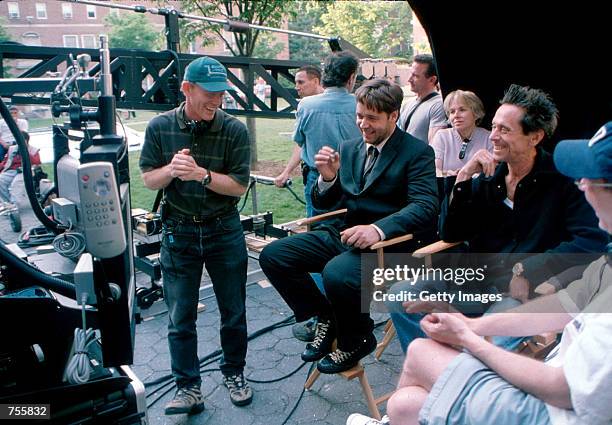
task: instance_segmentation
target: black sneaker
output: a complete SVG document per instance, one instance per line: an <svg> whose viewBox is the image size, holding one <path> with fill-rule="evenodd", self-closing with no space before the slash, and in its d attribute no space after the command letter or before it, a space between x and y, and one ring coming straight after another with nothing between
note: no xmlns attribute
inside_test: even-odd
<svg viewBox="0 0 612 425"><path fill-rule="evenodd" d="M319 319L316 328L316 333L312 343L307 344L306 348L301 355L302 360L307 362L316 361L322 358L331 351L332 345L335 338L335 330L334 332L332 321L328 319Z"/></svg>
<svg viewBox="0 0 612 425"><path fill-rule="evenodd" d="M292 332L295 338L301 341L306 342L312 342L314 339L316 331L316 326L318 322L317 317L314 317L304 322L296 323L292 328Z"/></svg>
<svg viewBox="0 0 612 425"><path fill-rule="evenodd" d="M244 406L250 404L252 401L253 395L252 390L243 375L243 372L231 375L224 375L223 380L224 385L228 388L231 402L237 406Z"/></svg>
<svg viewBox="0 0 612 425"><path fill-rule="evenodd" d="M322 358L317 364L317 368L321 373L332 374L339 373L350 369L356 365L360 360L375 350L377 345L376 338L371 333L363 338L359 345L350 351L343 351L338 349Z"/></svg>
<svg viewBox="0 0 612 425"><path fill-rule="evenodd" d="M202 412L205 408L204 401L200 388L195 386L185 387L178 389L174 397L165 407L165 415L184 414L193 414Z"/></svg>

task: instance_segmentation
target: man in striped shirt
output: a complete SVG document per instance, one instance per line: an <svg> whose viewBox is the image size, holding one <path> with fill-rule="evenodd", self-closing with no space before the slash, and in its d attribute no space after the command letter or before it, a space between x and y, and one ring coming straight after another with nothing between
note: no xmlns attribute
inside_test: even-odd
<svg viewBox="0 0 612 425"><path fill-rule="evenodd" d="M168 334L172 371L178 389L174 398L166 405L165 414L198 413L204 409L198 360L196 326L198 297L204 263L213 285L221 317L220 337L223 354L220 367L233 404L241 406L249 404L252 399L252 391L243 375L247 346L247 334L245 304L247 253L240 220L236 205L248 186L250 171L250 147L247 129L240 121L219 109L225 92L232 89L228 83L226 69L217 61L207 56L195 60L187 67L181 89L187 99L179 107L153 118L147 126L140 164L145 187L155 190L164 189L162 213L163 233L160 255L163 278L164 297L168 307L169 319Z"/></svg>

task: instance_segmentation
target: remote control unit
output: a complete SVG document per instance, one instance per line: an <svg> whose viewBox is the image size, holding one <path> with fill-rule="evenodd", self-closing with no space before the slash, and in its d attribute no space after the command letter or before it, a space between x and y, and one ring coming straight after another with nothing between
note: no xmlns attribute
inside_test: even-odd
<svg viewBox="0 0 612 425"><path fill-rule="evenodd" d="M114 257L124 252L127 245L117 182L112 164L108 162L91 162L78 166L78 181L81 206L81 216L80 225L85 234L87 250L93 255L100 258L109 258Z"/></svg>

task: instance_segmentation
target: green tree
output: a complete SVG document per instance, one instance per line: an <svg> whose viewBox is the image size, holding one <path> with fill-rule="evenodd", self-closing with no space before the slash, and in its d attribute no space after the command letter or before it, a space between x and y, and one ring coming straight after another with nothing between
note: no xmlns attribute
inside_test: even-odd
<svg viewBox="0 0 612 425"><path fill-rule="evenodd" d="M135 49L154 50L160 48L160 33L153 27L151 23L144 14L132 13L127 13L120 15L109 14L105 19L105 25L109 32L109 46L112 48L122 48Z"/></svg>
<svg viewBox="0 0 612 425"><path fill-rule="evenodd" d="M326 12L321 16L322 25L315 26L314 31L327 36L340 36L372 56L379 58L385 58L396 57L408 59L412 58L411 40L412 36L412 12L407 2L370 1L366 2L354 1L339 1L329 5Z"/></svg>
<svg viewBox="0 0 612 425"><path fill-rule="evenodd" d="M0 17L0 43L6 41L11 41L12 37L9 32L5 29L6 22L4 17Z"/></svg>
<svg viewBox="0 0 612 425"><path fill-rule="evenodd" d="M4 17L0 17L0 43L4 42L13 41L12 35L8 31L5 26L6 25L6 21ZM13 76L12 73L14 62L13 60L5 60L3 64L3 75L0 75L0 78L10 78Z"/></svg>
<svg viewBox="0 0 612 425"><path fill-rule="evenodd" d="M252 54L252 56L256 58L269 59L276 59L278 54L281 53L284 47L284 43L277 41L274 33L270 32L263 32L260 36L258 41Z"/></svg>
<svg viewBox="0 0 612 425"><path fill-rule="evenodd" d="M330 2L316 1L318 2L303 1L299 1L295 3L295 18L289 22L288 28L292 30L313 33L315 28L323 24L321 17L325 13ZM289 43L290 59L320 64L330 52L326 42L321 40L297 36L290 36Z"/></svg>
<svg viewBox="0 0 612 425"><path fill-rule="evenodd" d="M294 16L293 3L285 0L182 0L182 7L184 12L201 16L235 20L251 24L280 28L286 18ZM185 37L189 42L199 37L202 41L202 45L206 45L216 38L221 39L230 52L235 56L253 57L258 43L263 44L265 49L270 47L268 37L261 37L263 31L255 29L249 29L243 32L226 32L221 24L202 21L193 21L182 26L185 31ZM253 166L257 161L257 150L255 118L247 117L247 126L251 143L251 162ZM246 86L250 88L253 84L253 76L246 72L243 77Z"/></svg>

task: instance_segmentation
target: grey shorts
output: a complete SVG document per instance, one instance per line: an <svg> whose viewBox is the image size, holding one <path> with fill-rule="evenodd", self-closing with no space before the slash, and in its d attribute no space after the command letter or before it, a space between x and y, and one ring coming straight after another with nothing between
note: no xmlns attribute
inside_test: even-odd
<svg viewBox="0 0 612 425"><path fill-rule="evenodd" d="M419 424L424 425L460 424L469 425L549 425L550 421L546 406L544 402L510 384L481 362L470 354L462 353L451 362L433 386L419 414Z"/></svg>

